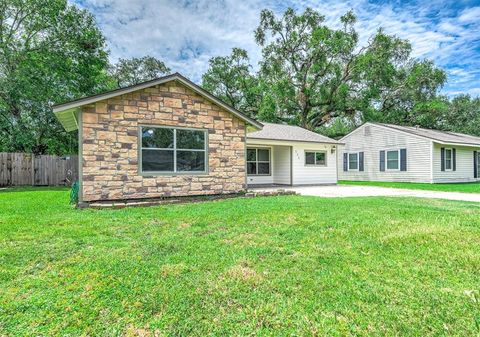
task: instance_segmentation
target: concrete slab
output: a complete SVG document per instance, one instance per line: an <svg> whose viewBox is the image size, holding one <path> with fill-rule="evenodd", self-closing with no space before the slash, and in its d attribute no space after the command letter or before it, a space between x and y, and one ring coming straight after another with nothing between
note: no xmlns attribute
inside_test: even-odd
<svg viewBox="0 0 480 337"><path fill-rule="evenodd" d="M431 191L417 190L401 189L370 186L336 185L327 185L323 186L306 186L284 187L285 190L291 190L302 195L324 197L328 198L345 197L368 197L377 196L400 197L410 197L429 198L453 200L480 202L480 194L468 193ZM270 187L268 188L261 188L261 190L275 190L279 187Z"/></svg>

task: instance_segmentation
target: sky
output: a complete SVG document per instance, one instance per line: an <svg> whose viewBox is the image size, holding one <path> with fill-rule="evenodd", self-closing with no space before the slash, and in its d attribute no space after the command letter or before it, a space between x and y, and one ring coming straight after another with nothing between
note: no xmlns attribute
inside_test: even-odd
<svg viewBox="0 0 480 337"><path fill-rule="evenodd" d="M339 27L339 17L350 9L357 15L358 20L355 27L360 36L360 40L363 44L381 27L388 33L410 41L413 47L412 57L430 59L447 71L448 80L442 92L450 96L466 93L480 97L480 0L439 1L435 0L411 1L373 1L361 0L343 1L327 0L323 1L305 0L294 1L290 0L176 0L69 0L93 13L107 40L112 63L121 58L140 57L150 55L162 60L173 72L177 71L200 84L202 74L208 69L208 62L211 57L229 55L233 47L239 47L247 50L255 68L261 57L261 48L255 44L253 32L258 25L260 10L267 8L280 15L289 6L300 12L309 6L325 16L327 25L333 28Z"/></svg>

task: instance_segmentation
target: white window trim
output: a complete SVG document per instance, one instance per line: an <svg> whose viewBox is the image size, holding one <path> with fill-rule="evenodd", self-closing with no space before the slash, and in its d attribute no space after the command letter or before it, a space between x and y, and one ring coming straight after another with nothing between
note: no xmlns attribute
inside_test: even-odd
<svg viewBox="0 0 480 337"><path fill-rule="evenodd" d="M138 173L142 176L160 176L165 175L169 176L184 175L206 175L209 171L209 134L207 129L182 127L160 125L138 124ZM205 133L204 142L204 149L177 149L179 150L204 152L205 158L205 170L201 171L177 171L177 158L176 154L177 150L176 139L176 130L184 130L201 131ZM169 150L173 151L174 169L173 171L143 171L142 162L143 161L142 154L142 150ZM174 129L174 147L165 149L159 148L142 148L142 128L157 128Z"/></svg>
<svg viewBox="0 0 480 337"><path fill-rule="evenodd" d="M309 167L326 167L327 165L327 151L325 150L305 150L304 153L304 166ZM306 153L314 153L315 164L307 164L306 161ZM322 153L325 154L325 164L317 164L316 154L318 153Z"/></svg>
<svg viewBox="0 0 480 337"><path fill-rule="evenodd" d="M387 149L389 150L385 150L385 171L400 171L401 162L400 153L400 149ZM397 168L395 169L389 169L388 166L388 152L397 152L398 154L397 160L398 164Z"/></svg>
<svg viewBox="0 0 480 337"><path fill-rule="evenodd" d="M453 171L453 148L445 148L444 151L445 151L444 160L444 165L445 171ZM450 168L447 168L447 151L450 151Z"/></svg>
<svg viewBox="0 0 480 337"><path fill-rule="evenodd" d="M347 155L347 165L348 171L359 171L359 152L348 152ZM350 154L355 154L357 157L357 168L355 169L350 168Z"/></svg>
<svg viewBox="0 0 480 337"><path fill-rule="evenodd" d="M272 170L273 172L272 163L272 149L271 147L251 146L247 146L247 151L245 159L247 166L249 162L254 162L252 161L248 161L247 159L248 154L248 150L256 150L256 159L255 163L257 163L257 174L249 174L248 171L248 166L246 169L247 176L257 177L261 177L272 176ZM258 163L267 163L267 161L259 161L258 158L258 150L260 149L269 151L269 161L268 159L269 167L269 173L267 174L258 174Z"/></svg>

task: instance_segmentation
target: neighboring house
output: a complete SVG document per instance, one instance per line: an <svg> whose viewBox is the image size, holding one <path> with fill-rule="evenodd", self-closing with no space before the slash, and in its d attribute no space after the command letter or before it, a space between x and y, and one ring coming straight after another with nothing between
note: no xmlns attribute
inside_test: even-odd
<svg viewBox="0 0 480 337"><path fill-rule="evenodd" d="M480 137L450 132L420 128L377 123L366 123L339 140L345 144L339 152L339 171L338 176L340 180L387 181L438 183L463 182L478 181L480 170Z"/></svg>
<svg viewBox="0 0 480 337"><path fill-rule="evenodd" d="M79 202L90 202L102 200L118 200L236 193L244 191L247 185L247 165L250 174L256 178L269 177L264 183L336 183L336 164L332 157L336 141L325 138L312 139L312 133L303 129L268 124L266 129L295 130L292 134L286 133L284 138L275 138L269 141L256 138L246 158L246 138L247 126L260 131L263 125L231 107L177 73L154 80L54 106L53 111L67 131L79 130ZM318 150L314 161L306 150ZM308 176L301 179L296 173L297 167ZM298 160L304 160L307 166L301 168ZM324 173L329 177L319 178ZM309 160L303 159L306 154Z"/></svg>

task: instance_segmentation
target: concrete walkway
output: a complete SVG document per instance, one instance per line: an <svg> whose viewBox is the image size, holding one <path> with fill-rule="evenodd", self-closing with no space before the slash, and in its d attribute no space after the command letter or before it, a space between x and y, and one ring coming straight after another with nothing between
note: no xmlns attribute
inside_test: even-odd
<svg viewBox="0 0 480 337"><path fill-rule="evenodd" d="M324 197L330 198L339 197L360 197L379 196L433 198L441 199L480 202L480 194L469 193L451 192L416 190L389 188L384 187L368 186L340 185L327 185L325 186L309 186L287 187L283 188L286 190L293 190L302 195ZM267 188L259 188L255 190L276 190L280 187L269 187Z"/></svg>

